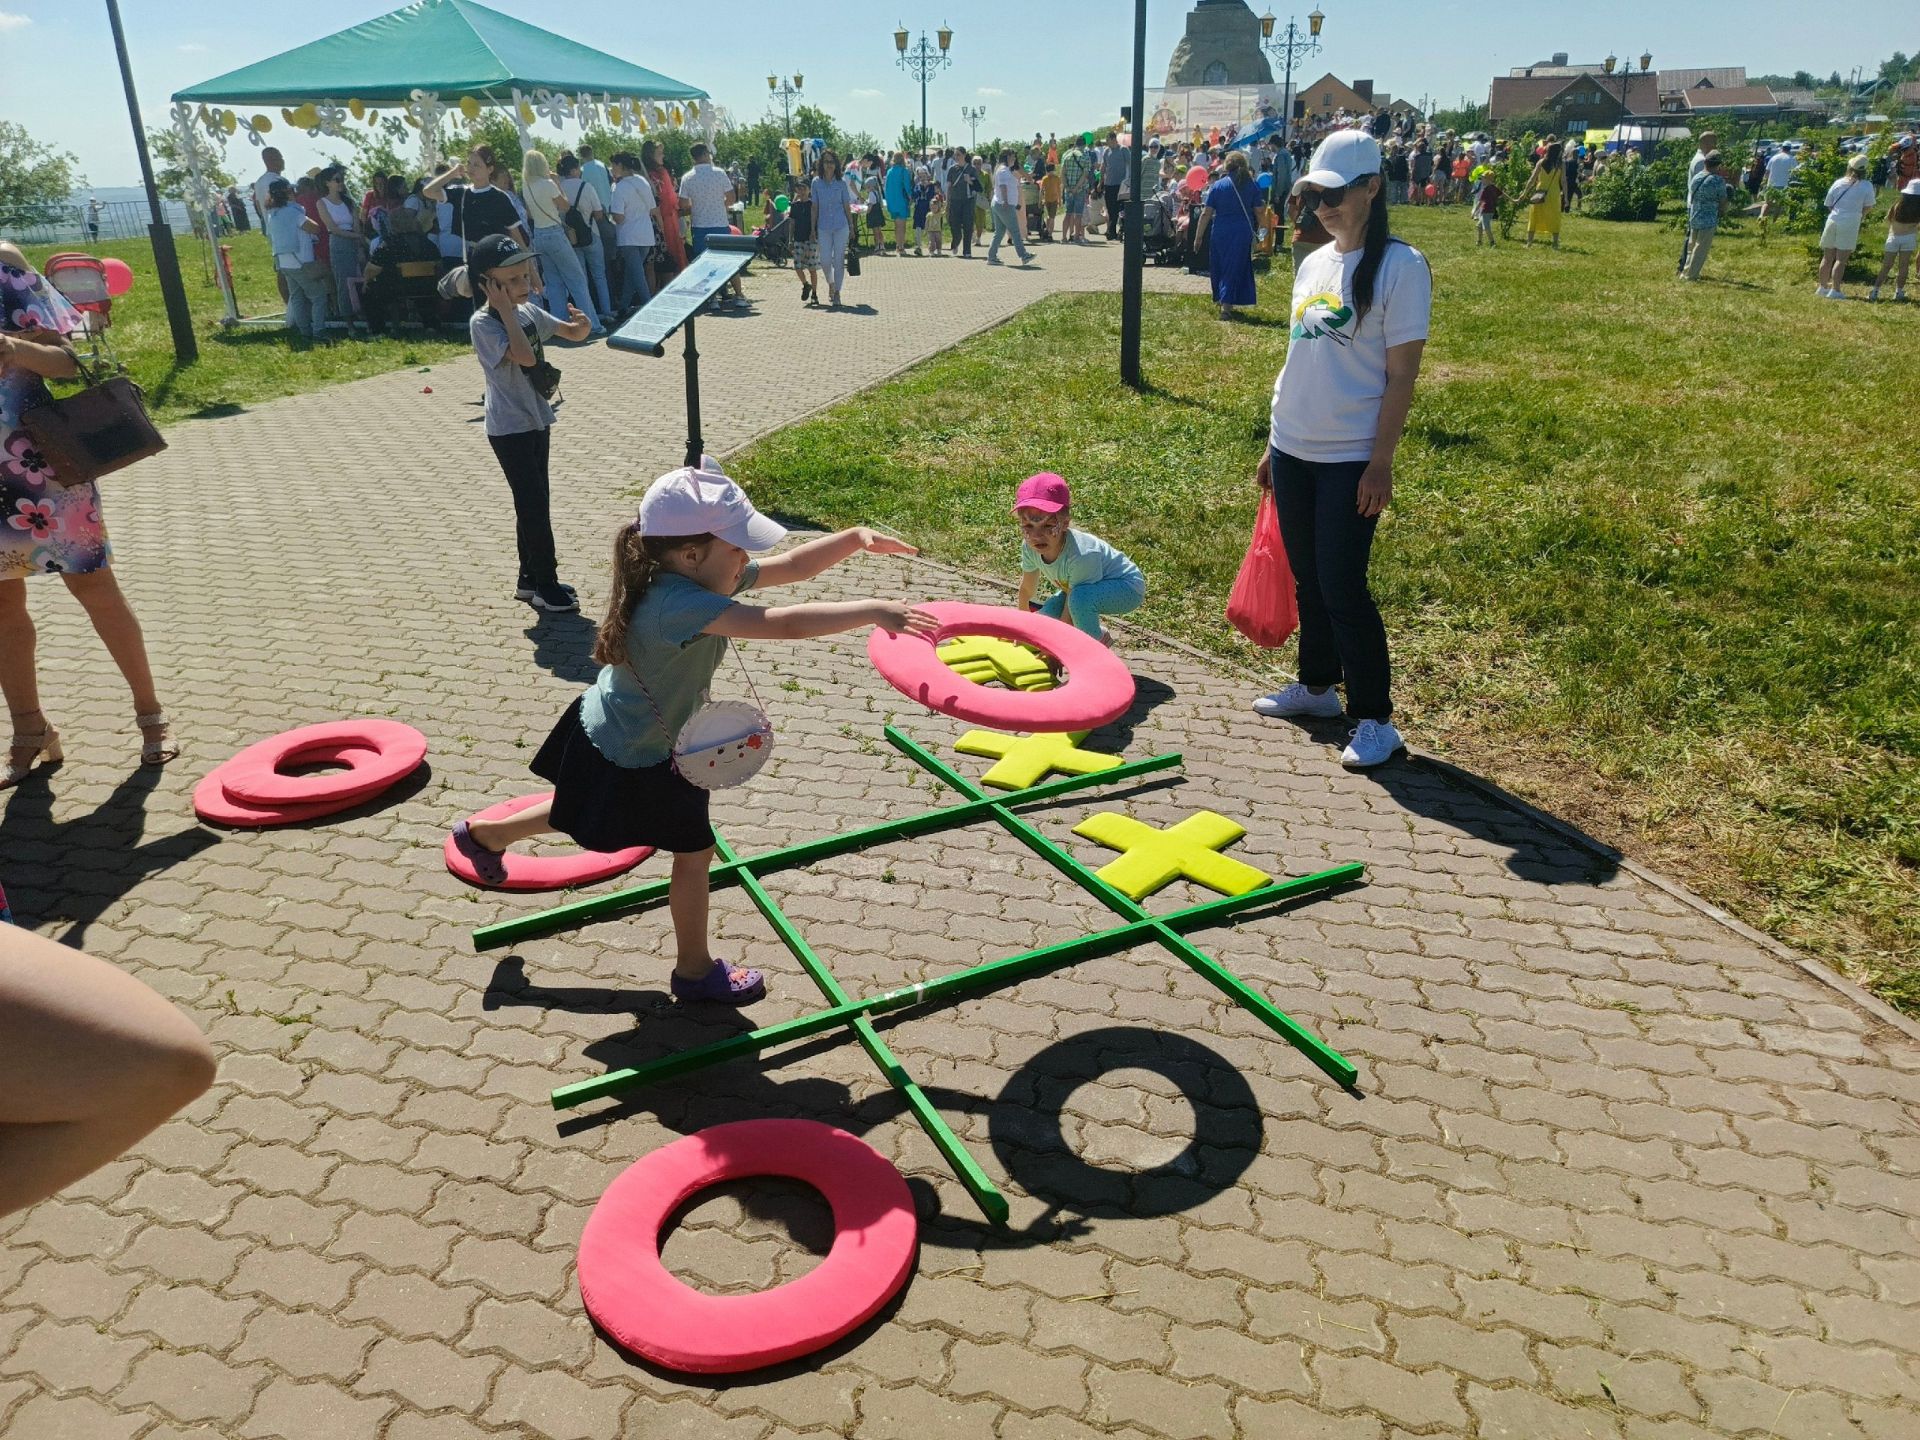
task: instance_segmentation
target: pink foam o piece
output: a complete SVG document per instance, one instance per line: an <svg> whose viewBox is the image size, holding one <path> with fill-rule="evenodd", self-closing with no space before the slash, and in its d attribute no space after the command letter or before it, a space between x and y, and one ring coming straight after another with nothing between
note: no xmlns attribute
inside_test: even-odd
<svg viewBox="0 0 1920 1440"><path fill-rule="evenodd" d="M299 727L244 748L221 768L222 783L229 799L242 805L265 808L348 803L366 799L389 788L414 770L426 756L427 740L417 729L399 722L374 717ZM347 760L348 770L296 776L283 773L283 767L332 760ZM351 747L351 759L340 747Z"/></svg>
<svg viewBox="0 0 1920 1440"><path fill-rule="evenodd" d="M869 640L869 656L879 673L902 694L934 710L971 723L1007 731L1054 732L1095 729L1123 716L1134 702L1135 683L1124 663L1101 642L1060 620L1011 608L954 602L933 602L921 607L939 618L941 629L932 639L874 629ZM980 685L959 675L935 654L938 645L958 635L987 635L1028 645L1057 661L1065 672L1065 683L1051 691L1029 692Z"/></svg>
<svg viewBox="0 0 1920 1440"><path fill-rule="evenodd" d="M226 768L225 764L210 772L196 786L193 797L195 811L202 819L222 825L249 828L266 828L319 818L353 808L359 801L353 800L286 806L258 806L235 800L226 791L224 784ZM368 763L378 758L375 752L343 744L330 755L324 754L309 758L320 760L335 760L351 764L357 757Z"/></svg>
<svg viewBox="0 0 1920 1440"><path fill-rule="evenodd" d="M471 859L456 846L450 833L443 847L447 870L465 882L482 888L524 891L559 890L604 879L626 872L654 853L653 846L631 847L614 852L583 851L566 856L531 856L505 852L502 857L506 878L501 884L489 885L481 880ZM500 820L553 797L551 792L517 798L494 805L471 816L468 822Z"/></svg>
<svg viewBox="0 0 1920 1440"><path fill-rule="evenodd" d="M917 1220L911 1194L897 1167L864 1142L839 1129L808 1120L770 1119L721 1124L685 1137L637 1161L613 1181L588 1219L579 1250L578 1275L585 1307L599 1325L627 1350L668 1368L692 1373L739 1373L813 1353L846 1335L877 1313L904 1285L916 1261ZM836 1234L830 1252L816 1268L793 1282L745 1296L708 1296L681 1283L661 1264L660 1235L667 1218L694 1193L725 1181L761 1175L799 1179L821 1191L832 1209Z"/></svg>

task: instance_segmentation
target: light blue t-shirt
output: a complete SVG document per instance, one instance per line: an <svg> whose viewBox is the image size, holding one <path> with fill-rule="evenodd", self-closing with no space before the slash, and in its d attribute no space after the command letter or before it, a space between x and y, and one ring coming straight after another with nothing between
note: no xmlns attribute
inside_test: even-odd
<svg viewBox="0 0 1920 1440"><path fill-rule="evenodd" d="M631 616L625 640L626 664L605 666L583 698L581 720L589 739L610 762L626 768L642 768L663 763L671 754L673 740L701 704L727 648L727 638L703 633L708 625L736 603L733 597L718 594L677 573L663 572L650 584ZM749 560L735 595L751 589L757 581L760 563ZM645 677L644 691L635 674Z"/></svg>
<svg viewBox="0 0 1920 1440"><path fill-rule="evenodd" d="M596 159L581 162L581 176L599 198L602 210L611 211L613 184L608 167Z"/></svg>
<svg viewBox="0 0 1920 1440"><path fill-rule="evenodd" d="M815 178L812 182L812 195L818 227L821 232L846 232L849 224L848 209L854 202L851 190L843 179Z"/></svg>
<svg viewBox="0 0 1920 1440"><path fill-rule="evenodd" d="M1069 528L1059 556L1053 562L1046 562L1023 540L1021 548L1021 567L1023 572L1039 572L1059 588L1068 589L1089 582L1118 579L1144 584L1142 573L1131 559L1107 542L1078 528Z"/></svg>
<svg viewBox="0 0 1920 1440"><path fill-rule="evenodd" d="M486 382L484 417L486 433L491 437L551 428L556 418L550 403L535 390L524 369L509 353L509 336L497 313L491 307L473 312L470 318L470 337ZM555 334L560 321L539 306L524 302L515 310L524 330L530 326L544 343Z"/></svg>
<svg viewBox="0 0 1920 1440"><path fill-rule="evenodd" d="M265 225L277 266L281 270L292 270L314 261L317 254L314 235L302 228L307 216L305 211L297 202L290 200L286 205L267 211Z"/></svg>

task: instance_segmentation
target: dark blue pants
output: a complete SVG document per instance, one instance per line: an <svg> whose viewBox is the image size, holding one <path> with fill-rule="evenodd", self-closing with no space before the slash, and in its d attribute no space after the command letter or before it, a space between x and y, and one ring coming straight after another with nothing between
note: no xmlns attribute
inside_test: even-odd
<svg viewBox="0 0 1920 1440"><path fill-rule="evenodd" d="M1384 624L1366 581L1377 517L1362 517L1357 510L1357 484L1368 462L1309 462L1273 449L1270 453L1273 492L1287 556L1294 575L1299 616L1299 679L1314 688L1344 683L1349 718L1385 720L1391 717L1389 652Z"/></svg>

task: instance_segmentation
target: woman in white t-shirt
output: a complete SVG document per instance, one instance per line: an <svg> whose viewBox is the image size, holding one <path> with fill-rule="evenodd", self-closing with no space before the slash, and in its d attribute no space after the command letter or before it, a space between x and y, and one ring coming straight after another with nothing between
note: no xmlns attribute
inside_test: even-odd
<svg viewBox="0 0 1920 1440"><path fill-rule="evenodd" d="M1390 235L1379 145L1364 131L1343 130L1321 143L1301 184L1303 200L1333 237L1296 268L1289 349L1273 392L1269 449L1256 471L1258 485L1272 493L1295 584L1300 626L1299 682L1254 702L1256 712L1273 717L1339 717L1343 706L1333 686L1345 682L1347 715L1356 723L1340 760L1351 769L1383 764L1403 747L1391 720L1390 665L1385 627L1366 581L1374 530L1393 493L1393 456L1404 427L1429 326L1431 275L1424 255Z"/></svg>
<svg viewBox="0 0 1920 1440"><path fill-rule="evenodd" d="M540 261L541 283L538 294L549 312L563 312L568 305L578 309L592 318L590 339L605 335L605 324L591 294L584 265L575 251L563 217L569 200L553 177L544 153L530 148L523 157L522 198L530 218L532 249Z"/></svg>
<svg viewBox="0 0 1920 1440"><path fill-rule="evenodd" d="M1864 155L1857 155L1848 161L1846 173L1830 187L1823 201L1829 212L1821 237L1822 256L1816 294L1829 299L1846 299L1841 287L1846 267L1858 244L1863 217L1875 202L1875 188L1867 179L1868 160Z"/></svg>

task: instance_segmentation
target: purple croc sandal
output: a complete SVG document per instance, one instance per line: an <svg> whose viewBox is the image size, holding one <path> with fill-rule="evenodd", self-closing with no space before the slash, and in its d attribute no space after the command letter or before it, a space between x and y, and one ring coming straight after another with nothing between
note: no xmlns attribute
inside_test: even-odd
<svg viewBox="0 0 1920 1440"><path fill-rule="evenodd" d="M469 821L462 819L453 827L452 836L454 845L473 865L476 876L484 885L496 887L504 885L507 877L502 853L487 849L471 833Z"/></svg>
<svg viewBox="0 0 1920 1440"><path fill-rule="evenodd" d="M708 973L699 980L687 980L675 973L670 980L671 994L679 1001L701 1001L740 1006L755 1002L765 996L765 977L758 970L730 967L726 962L716 959Z"/></svg>

